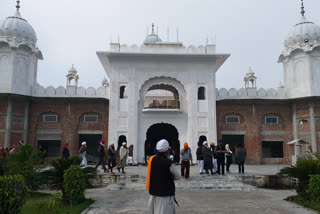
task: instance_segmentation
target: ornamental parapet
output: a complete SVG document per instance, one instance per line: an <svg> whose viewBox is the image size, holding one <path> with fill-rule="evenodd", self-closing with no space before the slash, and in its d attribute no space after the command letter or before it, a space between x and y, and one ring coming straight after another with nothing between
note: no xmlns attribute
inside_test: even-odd
<svg viewBox="0 0 320 214"><path fill-rule="evenodd" d="M264 88L256 89L248 89L242 88L238 90L234 88L232 88L228 90L224 88L220 88L222 89L216 89L216 92L217 100L221 100L242 99L286 99L288 98L286 94L286 92L284 88L280 88L262 89Z"/></svg>
<svg viewBox="0 0 320 214"><path fill-rule="evenodd" d="M109 87L106 87L102 86L98 88L88 87L88 88L72 86L69 86L66 88L62 86L55 88L52 86L46 87L46 88L40 85L38 85L34 87L33 94L34 97L41 97L66 98L96 98L101 98L108 99L110 98L109 93Z"/></svg>

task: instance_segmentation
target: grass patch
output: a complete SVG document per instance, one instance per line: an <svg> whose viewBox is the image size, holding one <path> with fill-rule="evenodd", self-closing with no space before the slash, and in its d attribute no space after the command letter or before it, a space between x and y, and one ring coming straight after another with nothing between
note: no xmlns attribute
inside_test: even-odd
<svg viewBox="0 0 320 214"><path fill-rule="evenodd" d="M320 213L320 203L318 202L313 202L305 199L300 196L289 196L289 197L284 200L286 200L292 202L293 202L307 208L311 209Z"/></svg>
<svg viewBox="0 0 320 214"><path fill-rule="evenodd" d="M53 212L43 205L40 205L50 200L51 196L51 194L35 192L31 196L26 202L22 209L22 214L39 214L48 213L48 214L52 213L57 214L79 214L91 205L94 201L95 200L89 199L85 199L85 201L80 204L76 205L73 206L72 213L69 205L64 205L62 204L56 209Z"/></svg>

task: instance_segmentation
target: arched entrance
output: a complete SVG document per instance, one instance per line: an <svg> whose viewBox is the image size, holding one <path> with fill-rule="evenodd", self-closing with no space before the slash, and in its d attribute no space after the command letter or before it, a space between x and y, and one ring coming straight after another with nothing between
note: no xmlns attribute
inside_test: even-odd
<svg viewBox="0 0 320 214"><path fill-rule="evenodd" d="M159 123L153 125L149 127L146 134L145 149L145 156L148 155L153 155L154 148L155 148L158 141L162 139L166 139L169 143L170 147L172 148L175 153L174 160L174 162L179 162L180 160L180 148L179 135L178 131L173 125L165 123Z"/></svg>

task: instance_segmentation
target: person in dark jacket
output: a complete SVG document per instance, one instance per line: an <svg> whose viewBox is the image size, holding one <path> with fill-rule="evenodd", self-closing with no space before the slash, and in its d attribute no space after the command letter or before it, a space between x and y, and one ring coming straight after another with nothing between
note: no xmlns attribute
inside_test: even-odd
<svg viewBox="0 0 320 214"><path fill-rule="evenodd" d="M206 172L206 174L209 174L209 170L211 171L211 175L215 174L213 172L212 152L208 146L208 142L206 141L204 142L203 143L203 148L202 148L204 159L204 169Z"/></svg>
<svg viewBox="0 0 320 214"><path fill-rule="evenodd" d="M116 152L114 147L114 143L112 142L111 142L108 148L108 167L111 173L112 174L116 174L113 171L113 169L116 165Z"/></svg>
<svg viewBox="0 0 320 214"><path fill-rule="evenodd" d="M215 147L216 147L214 143L215 142L210 142L210 149L212 153L213 170L214 173L218 172L217 171L217 156L215 152Z"/></svg>
<svg viewBox="0 0 320 214"><path fill-rule="evenodd" d="M181 159L181 176L184 176L186 180L187 179L189 178L190 166L190 160L192 165L193 158L192 160L192 156L191 149L189 147L187 142L184 143L184 148L180 151Z"/></svg>
<svg viewBox="0 0 320 214"><path fill-rule="evenodd" d="M239 174L242 173L244 174L244 165L246 158L247 154L246 150L242 145L238 145L235 152L235 155L239 169Z"/></svg>
<svg viewBox="0 0 320 214"><path fill-rule="evenodd" d="M128 160L127 158L128 164L129 165L131 166L134 165L133 154L133 147L135 147L131 144L129 147Z"/></svg>
<svg viewBox="0 0 320 214"><path fill-rule="evenodd" d="M146 189L148 189L150 196L148 206L149 214L175 214L175 185L174 181L180 178L179 172L178 170L168 156L168 151L169 145L168 141L163 139L158 142L156 146L157 150L160 153L156 156L150 157L148 165L148 169Z"/></svg>
<svg viewBox="0 0 320 214"><path fill-rule="evenodd" d="M64 146L62 154L62 158L69 158L70 157L70 153L68 148L69 144L67 143L65 143Z"/></svg>
<svg viewBox="0 0 320 214"><path fill-rule="evenodd" d="M199 141L198 143L198 147L196 152L198 165L200 172L200 174L203 174L204 172L204 159L202 145Z"/></svg>
<svg viewBox="0 0 320 214"><path fill-rule="evenodd" d="M217 155L218 172L219 176L220 174L225 175L225 154L226 152L224 144L223 146L223 142L224 141L220 140L217 142L219 143L217 147L215 148L215 152Z"/></svg>
<svg viewBox="0 0 320 214"><path fill-rule="evenodd" d="M104 171L105 173L107 170L105 164L104 158L105 156L105 144L104 146L105 142L103 141L102 140L99 144L98 154L99 156L99 160L95 167L97 169L100 164L101 164Z"/></svg>

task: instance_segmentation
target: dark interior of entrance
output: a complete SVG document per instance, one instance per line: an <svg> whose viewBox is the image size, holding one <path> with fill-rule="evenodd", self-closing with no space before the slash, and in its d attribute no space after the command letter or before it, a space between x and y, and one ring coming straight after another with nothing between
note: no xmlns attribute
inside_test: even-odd
<svg viewBox="0 0 320 214"><path fill-rule="evenodd" d="M40 144L45 150L45 157L53 158L60 157L60 147L61 141L59 140L38 140L38 147L40 147Z"/></svg>
<svg viewBox="0 0 320 214"><path fill-rule="evenodd" d="M229 144L229 146L230 148L233 153L235 152L235 148L237 145L241 145L244 146L244 135L222 135L222 138L224 145ZM233 157L235 157L234 154ZM234 159L233 161L235 161Z"/></svg>
<svg viewBox="0 0 320 214"><path fill-rule="evenodd" d="M101 139L102 135L100 134L80 134L79 137L79 148L81 147L81 143L85 141L87 144L87 154L86 156L88 163L96 163L98 160L98 153L99 143Z"/></svg>
<svg viewBox="0 0 320 214"><path fill-rule="evenodd" d="M169 143L170 146L173 150L175 154L174 157L174 162L179 162L180 160L180 148L179 135L177 130L173 125L165 123L158 123L160 124L155 124L150 127L147 131L145 145L145 155L153 155L154 150L158 141L162 139L166 139Z"/></svg>

